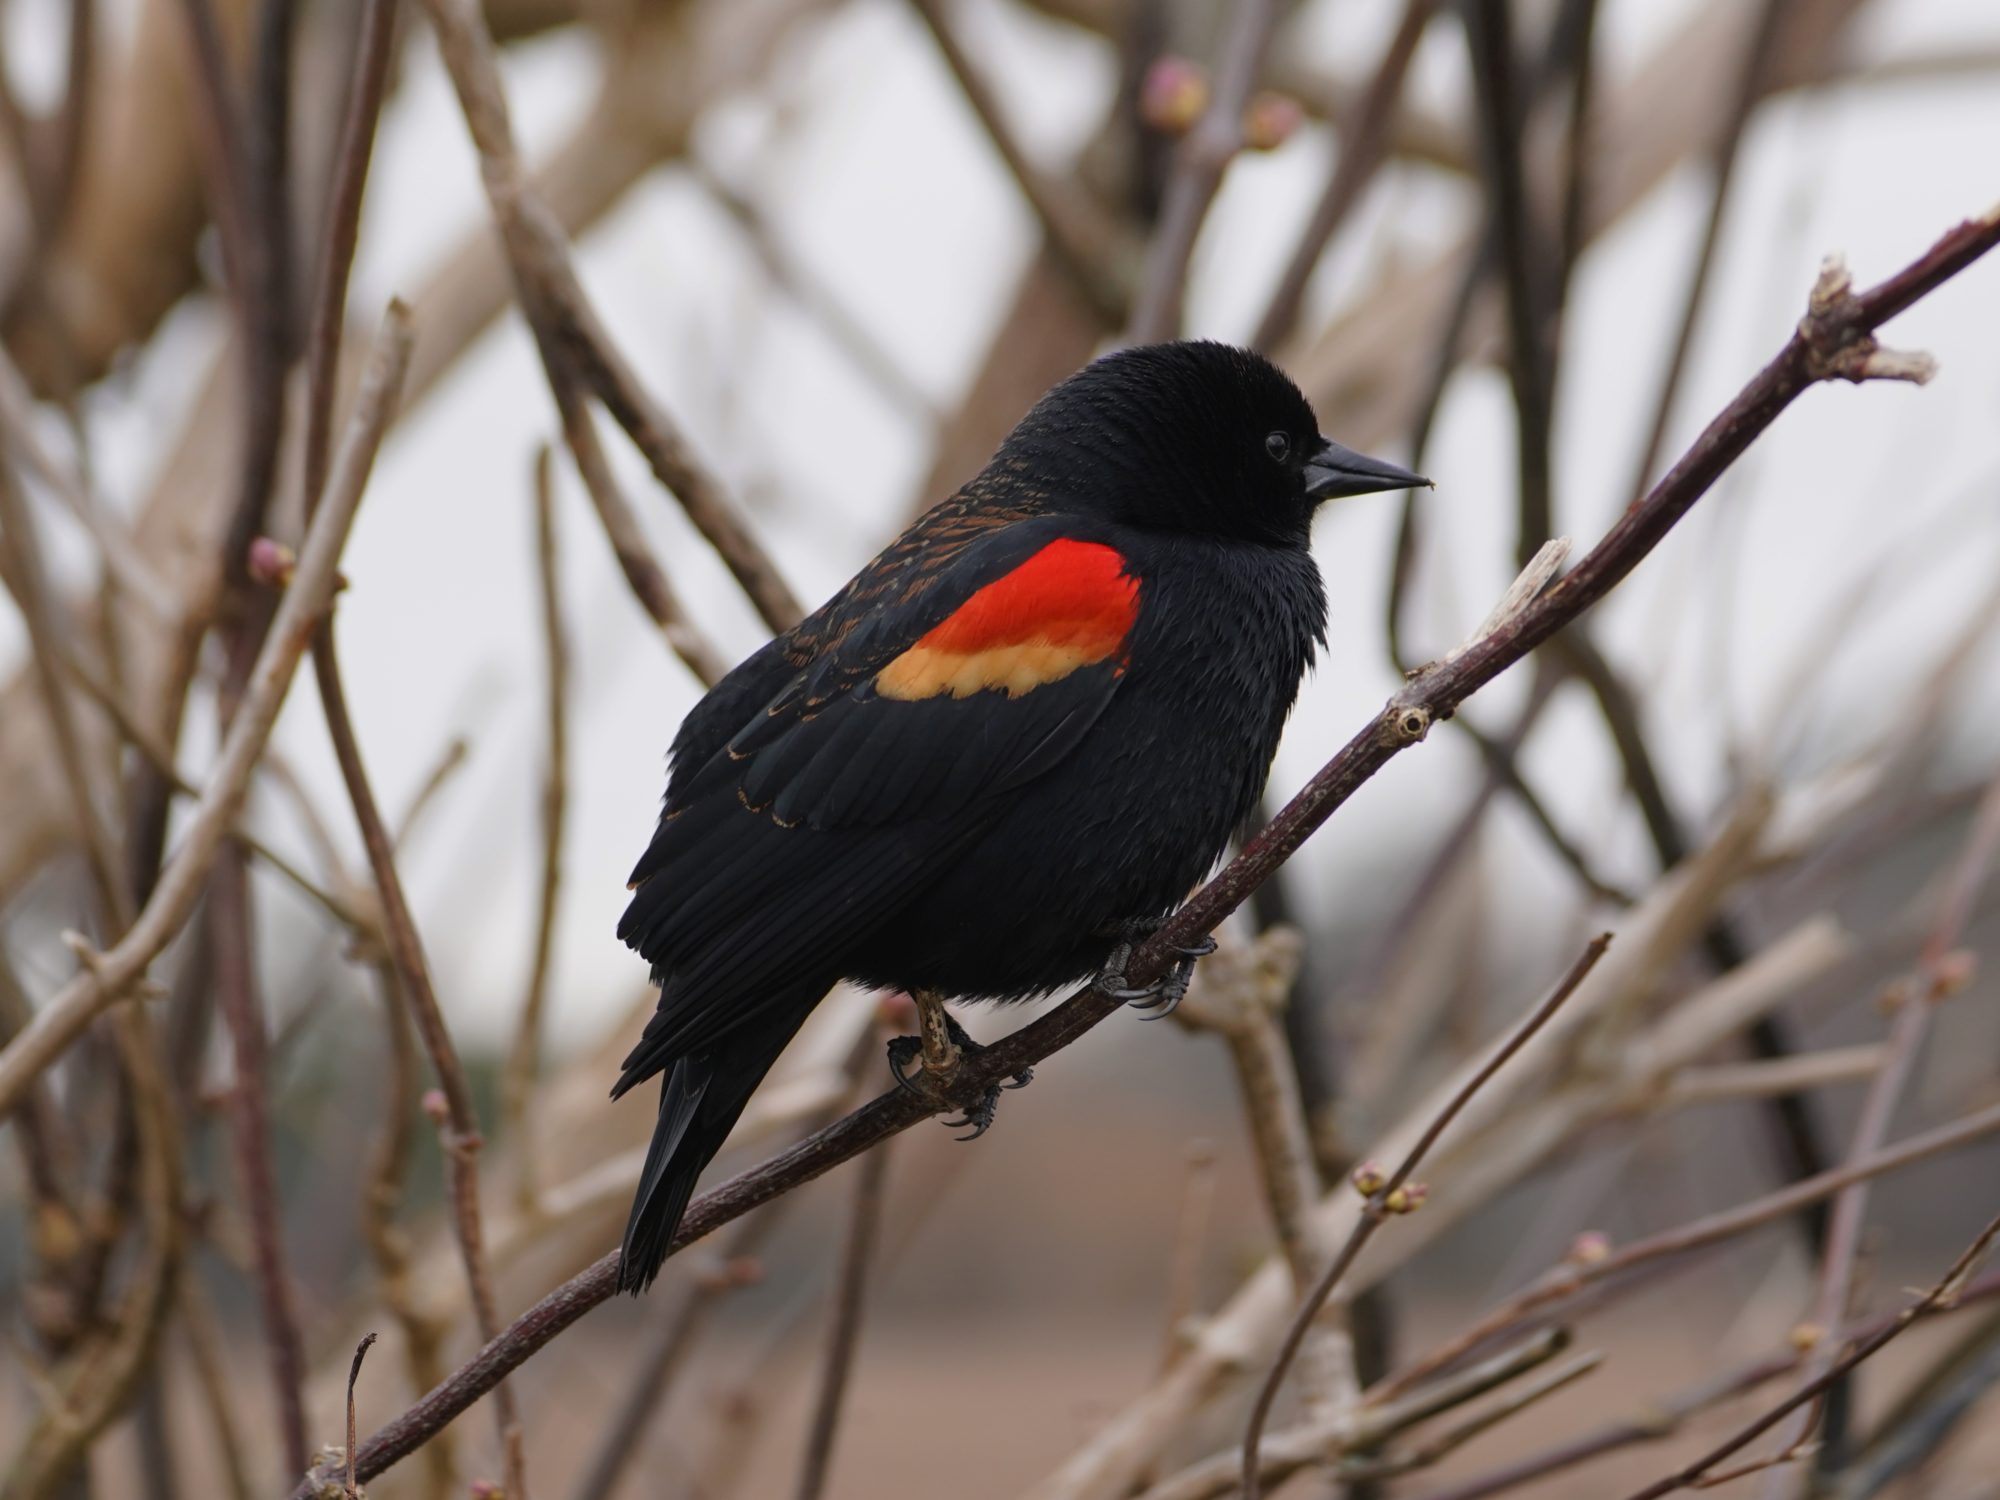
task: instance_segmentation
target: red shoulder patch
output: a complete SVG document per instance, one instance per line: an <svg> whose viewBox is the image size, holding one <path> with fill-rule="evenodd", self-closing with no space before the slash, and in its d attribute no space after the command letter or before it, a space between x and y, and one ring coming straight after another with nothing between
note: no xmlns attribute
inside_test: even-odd
<svg viewBox="0 0 2000 1500"><path fill-rule="evenodd" d="M1137 617L1139 584L1113 546L1058 538L1000 578L978 590L954 612L876 674L876 689L884 697L906 701L946 695L962 698L983 690L1000 689L1015 697L1117 653Z"/></svg>

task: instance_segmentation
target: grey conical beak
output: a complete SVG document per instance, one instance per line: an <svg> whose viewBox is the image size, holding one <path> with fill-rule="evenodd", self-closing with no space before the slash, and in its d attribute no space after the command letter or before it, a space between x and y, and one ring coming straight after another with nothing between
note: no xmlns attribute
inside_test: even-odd
<svg viewBox="0 0 2000 1500"><path fill-rule="evenodd" d="M1359 495L1390 490L1432 486L1432 481L1387 461L1365 456L1322 437L1319 447L1304 466L1306 494L1316 500Z"/></svg>

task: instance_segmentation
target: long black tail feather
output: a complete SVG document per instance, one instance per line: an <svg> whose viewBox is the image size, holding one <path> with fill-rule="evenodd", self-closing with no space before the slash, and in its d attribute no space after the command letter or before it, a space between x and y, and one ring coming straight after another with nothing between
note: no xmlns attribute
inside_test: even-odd
<svg viewBox="0 0 2000 1500"><path fill-rule="evenodd" d="M659 1115L623 1238L619 1271L619 1289L636 1295L646 1290L660 1271L702 1171L722 1147L750 1097L826 989L817 984L781 1006L772 1006L757 1024L736 1029L712 1045L677 1058L664 1073Z"/></svg>

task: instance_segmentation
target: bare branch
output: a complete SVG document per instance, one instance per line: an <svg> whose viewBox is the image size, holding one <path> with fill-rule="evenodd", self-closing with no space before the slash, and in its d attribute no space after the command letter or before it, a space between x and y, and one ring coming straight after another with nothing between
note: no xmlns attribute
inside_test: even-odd
<svg viewBox="0 0 2000 1500"><path fill-rule="evenodd" d="M546 665L545 702L548 736L540 799L542 850L540 891L529 978L502 1076L502 1116L504 1127L516 1137L516 1198L524 1213L532 1214L538 1201L540 1181L531 1112L533 1085L538 1065L560 887L568 776L569 650L564 631L551 477L552 454L545 444L537 452L534 469L535 537Z"/></svg>
<svg viewBox="0 0 2000 1500"><path fill-rule="evenodd" d="M1267 353L1289 338L1298 321L1307 286L1324 253L1380 167L1389 149L1391 126L1410 64L1437 5L1437 0L1406 0L1401 20L1351 117L1343 120L1335 166L1251 338L1251 346Z"/></svg>
<svg viewBox="0 0 2000 1500"><path fill-rule="evenodd" d="M1966 844L1945 886L1938 914L1925 938L1914 981L1904 987L1885 1046L1885 1055L1864 1101L1849 1150L1849 1163L1878 1154L1914 1069L1937 1005L1954 988L1950 956L2000 844L2000 780L1996 780L1982 799ZM1834 1201L1809 1322L1821 1328L1835 1328L1845 1322L1865 1224L1869 1193L1865 1181L1846 1187ZM1805 1385L1812 1385L1833 1365L1833 1352L1823 1347L1805 1361ZM1806 1424L1802 1421L1794 1430L1791 1447L1805 1440Z"/></svg>
<svg viewBox="0 0 2000 1500"><path fill-rule="evenodd" d="M1309 1292L1297 1312L1254 1403L1243 1442L1240 1480L1245 1500L1258 1500L1262 1486L1257 1450L1268 1415L1285 1374L1319 1308L1324 1305L1372 1235L1391 1215L1411 1211L1421 1200L1411 1194L1410 1179L1426 1155L1474 1096L1570 999L1609 947L1611 935L1605 932L1593 940L1547 998L1516 1027L1446 1103L1395 1170L1385 1180L1370 1185L1357 1176L1357 1184L1369 1200L1343 1248Z"/></svg>
<svg viewBox="0 0 2000 1500"><path fill-rule="evenodd" d="M966 99L1042 227L1055 257L1083 296L1109 325L1123 321L1130 298L1126 268L1135 253L1120 225L1074 178L1046 175L1029 160L1001 112L997 98L965 52L944 12L944 0L912 0Z"/></svg>
<svg viewBox="0 0 2000 1500"><path fill-rule="evenodd" d="M1817 1378L1804 1384L1786 1400L1754 1420L1695 1461L1656 1483L1634 1493L1629 1500L1654 1500L1701 1483L1710 1470L1783 1420L1790 1413L1813 1402L1846 1374L1879 1351L1919 1319L1956 1304L1971 1273L2000 1234L2000 1218L1993 1219L1929 1290L1902 1310L1887 1326L1856 1344ZM1788 1445L1786 1453L1794 1452L1797 1445Z"/></svg>
<svg viewBox="0 0 2000 1500"><path fill-rule="evenodd" d="M208 788L189 823L182 844L129 932L114 948L89 962L0 1054L0 1115L11 1109L29 1080L53 1063L90 1021L142 982L148 966L186 922L206 882L207 874L243 803L251 775L308 640L335 587L337 558L363 493L376 448L392 414L412 339L407 311L399 303L391 303L321 515L316 516Z"/></svg>
<svg viewBox="0 0 2000 1500"><path fill-rule="evenodd" d="M863 1156L858 1169L848 1235L842 1245L831 1324L796 1494L797 1500L818 1500L825 1488L844 1398L858 1344L866 1285L882 1216L889 1148L886 1144Z"/></svg>
<svg viewBox="0 0 2000 1500"><path fill-rule="evenodd" d="M1234 9L1209 108L1182 140L1173 176L1166 190L1159 228L1147 252L1144 270L1125 336L1129 343L1149 343L1176 337L1180 327L1189 265L1198 235L1228 165L1244 144L1244 119L1279 12L1274 0L1240 0Z"/></svg>
<svg viewBox="0 0 2000 1500"><path fill-rule="evenodd" d="M476 147L489 202L506 247L524 312L537 332L545 364L564 363L604 403L730 570L773 632L796 623L804 613L761 545L739 519L718 478L696 456L677 425L642 386L611 340L578 280L559 224L533 189L520 162L491 37L476 0L427 0L427 7Z"/></svg>

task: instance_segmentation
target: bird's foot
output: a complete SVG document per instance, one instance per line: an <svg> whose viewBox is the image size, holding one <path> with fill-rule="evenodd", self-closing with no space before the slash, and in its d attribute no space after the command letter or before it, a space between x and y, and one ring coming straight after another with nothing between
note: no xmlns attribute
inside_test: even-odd
<svg viewBox="0 0 2000 1500"><path fill-rule="evenodd" d="M1204 936L1195 943L1174 949L1176 955L1165 975L1142 986L1129 986L1125 973L1136 945L1159 930L1167 918L1139 918L1119 924L1113 933L1118 942L1093 984L1102 993L1148 1013L1141 1019L1154 1020L1172 1014L1188 991L1196 960L1217 950L1213 936Z"/></svg>
<svg viewBox="0 0 2000 1500"><path fill-rule="evenodd" d="M899 1088L926 1097L948 1085L964 1061L985 1051L940 1005L937 1012L942 1018L941 1029L949 1050L940 1059L927 1054L930 1028L926 1026L927 1035L895 1037L887 1045L889 1066ZM1005 1083L991 1084L976 1101L966 1107L960 1118L943 1121L948 1128L973 1127L960 1140L976 1139L991 1127L997 1110L1000 1092L1024 1087L1033 1080L1033 1068L1024 1068ZM921 1061L918 1077L911 1074L910 1064Z"/></svg>

